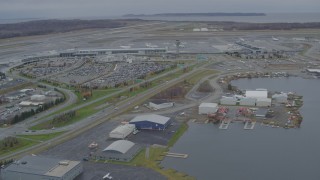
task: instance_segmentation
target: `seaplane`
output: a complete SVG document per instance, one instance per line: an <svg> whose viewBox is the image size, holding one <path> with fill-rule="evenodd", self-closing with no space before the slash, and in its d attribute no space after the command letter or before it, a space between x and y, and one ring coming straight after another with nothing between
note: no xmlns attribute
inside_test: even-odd
<svg viewBox="0 0 320 180"><path fill-rule="evenodd" d="M279 41L279 39L272 36L272 40L275 41Z"/></svg>
<svg viewBox="0 0 320 180"><path fill-rule="evenodd" d="M107 173L104 177L103 175L103 179L112 179L112 176L110 176L110 173Z"/></svg>

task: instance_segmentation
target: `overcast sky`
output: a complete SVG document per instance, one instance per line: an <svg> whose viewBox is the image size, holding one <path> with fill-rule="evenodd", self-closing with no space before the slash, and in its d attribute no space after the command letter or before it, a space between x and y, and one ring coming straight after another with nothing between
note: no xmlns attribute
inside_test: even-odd
<svg viewBox="0 0 320 180"><path fill-rule="evenodd" d="M59 18L82 17L98 17L117 16L127 14L149 14L175 12L262 12L266 13L283 12L320 12L320 0L0 0L0 19L23 18Z"/></svg>

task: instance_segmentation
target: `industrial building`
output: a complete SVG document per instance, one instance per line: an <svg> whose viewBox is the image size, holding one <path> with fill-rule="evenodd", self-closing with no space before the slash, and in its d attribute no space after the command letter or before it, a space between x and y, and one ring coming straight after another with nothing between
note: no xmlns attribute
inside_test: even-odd
<svg viewBox="0 0 320 180"><path fill-rule="evenodd" d="M44 96L46 95L33 95L29 98L31 98L31 101L44 101L46 97Z"/></svg>
<svg viewBox="0 0 320 180"><path fill-rule="evenodd" d="M120 54L129 54L148 55L159 55L163 54L167 52L167 49L165 48L128 48L126 49L97 49L77 50L70 50L63 52L60 53L60 57L67 57L86 56L94 56L101 55Z"/></svg>
<svg viewBox="0 0 320 180"><path fill-rule="evenodd" d="M37 106L45 104L42 102L35 102L27 101L23 101L18 104L21 106Z"/></svg>
<svg viewBox="0 0 320 180"><path fill-rule="evenodd" d="M280 94L274 94L272 97L273 100L278 103L287 103L288 101L288 95L286 93L282 93Z"/></svg>
<svg viewBox="0 0 320 180"><path fill-rule="evenodd" d="M271 102L272 102L271 98L257 98L256 102L256 106L261 107L270 107L271 106Z"/></svg>
<svg viewBox="0 0 320 180"><path fill-rule="evenodd" d="M265 89L259 89L255 90L246 90L245 96L249 98L267 98L268 96L268 91Z"/></svg>
<svg viewBox="0 0 320 180"><path fill-rule="evenodd" d="M220 104L225 105L236 105L237 103L237 98L235 97L227 97L223 96L220 100Z"/></svg>
<svg viewBox="0 0 320 180"><path fill-rule="evenodd" d="M36 156L26 156L21 159L13 163L6 167L1 170L1 176L3 180L41 180L74 180L77 176L83 172L83 167L81 161L75 161L55 159L51 158Z"/></svg>
<svg viewBox="0 0 320 180"><path fill-rule="evenodd" d="M119 140L112 143L107 147L99 154L96 156L94 157L103 160L108 160L123 161L128 162L138 154L139 151L140 153L141 148L140 146L130 141L124 140Z"/></svg>
<svg viewBox="0 0 320 180"><path fill-rule="evenodd" d="M121 125L117 127L109 133L109 137L111 138L118 139L123 139L125 138L133 132L135 128L135 125L133 124L123 124L125 125Z"/></svg>
<svg viewBox="0 0 320 180"><path fill-rule="evenodd" d="M239 102L239 105L246 106L255 106L256 104L256 99L254 98L249 98L245 97L247 98L241 98Z"/></svg>
<svg viewBox="0 0 320 180"><path fill-rule="evenodd" d="M167 108L172 107L174 106L174 102L172 102L165 100L153 100L149 102L149 106L154 109L157 110Z"/></svg>
<svg viewBox="0 0 320 180"><path fill-rule="evenodd" d="M218 108L218 104L216 103L201 103L199 107L199 114L211 114L217 112Z"/></svg>
<svg viewBox="0 0 320 180"><path fill-rule="evenodd" d="M319 76L320 76L320 69L307 69L306 71L311 74L313 74Z"/></svg>
<svg viewBox="0 0 320 180"><path fill-rule="evenodd" d="M137 116L134 118L128 123L133 124L134 124L137 129L142 129L159 130L164 130L169 126L171 122L170 117L160 116L162 115L151 114L147 114L149 115L143 115Z"/></svg>

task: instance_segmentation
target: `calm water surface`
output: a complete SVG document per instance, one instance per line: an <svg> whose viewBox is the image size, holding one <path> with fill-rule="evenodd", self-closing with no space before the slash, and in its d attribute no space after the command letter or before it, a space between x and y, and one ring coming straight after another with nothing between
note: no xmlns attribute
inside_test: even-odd
<svg viewBox="0 0 320 180"><path fill-rule="evenodd" d="M319 139L320 135L320 94L320 81L316 79L306 79L291 77L292 78L271 79L267 78L251 79L243 79L235 81L231 84L238 86L241 89L245 89L266 88L272 91L294 91L303 96L304 105L301 109L301 113L304 118L301 128L297 129L289 129L264 127L257 124L254 130L243 130L243 124L239 123L234 123L230 125L228 130L219 130L217 125L209 124L200 124L190 123L188 131L184 134L170 151L180 153L186 153L190 155L187 159L167 158L162 163L165 167L177 169L179 171L185 172L201 180L213 179L220 180L304 180L320 180L320 143Z"/></svg>
<svg viewBox="0 0 320 180"><path fill-rule="evenodd" d="M320 22L320 13L269 13L265 15L267 16L156 16L152 17L152 16L133 17L148 20L154 20L175 21L225 21L240 22L261 23L276 23L280 22L287 23L300 22L298 23L313 22ZM126 18L128 17L124 17L122 18Z"/></svg>

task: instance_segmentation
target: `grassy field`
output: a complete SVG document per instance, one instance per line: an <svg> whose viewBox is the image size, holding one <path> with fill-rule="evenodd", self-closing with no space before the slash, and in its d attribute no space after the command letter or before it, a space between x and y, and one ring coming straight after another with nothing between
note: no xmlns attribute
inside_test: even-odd
<svg viewBox="0 0 320 180"><path fill-rule="evenodd" d="M19 142L18 144L13 146L14 147L1 148L0 151L0 156L2 156L10 154L23 149L30 147L39 143L40 142L38 142L31 140L24 139L20 138L18 138L18 142ZM3 142L1 141L0 141L1 144Z"/></svg>
<svg viewBox="0 0 320 180"><path fill-rule="evenodd" d="M17 137L20 137L33 140L41 141L45 141L56 137L66 132L57 132L55 133L46 134L36 135L17 135Z"/></svg>
<svg viewBox="0 0 320 180"><path fill-rule="evenodd" d="M198 82L203 78L207 76L212 75L218 72L214 70L205 70L188 79L187 81L192 84L196 84Z"/></svg>
<svg viewBox="0 0 320 180"><path fill-rule="evenodd" d="M171 147L178 141L178 139L187 131L188 127L188 124L186 123L182 123L178 130L176 132L170 140L169 139L168 146Z"/></svg>

